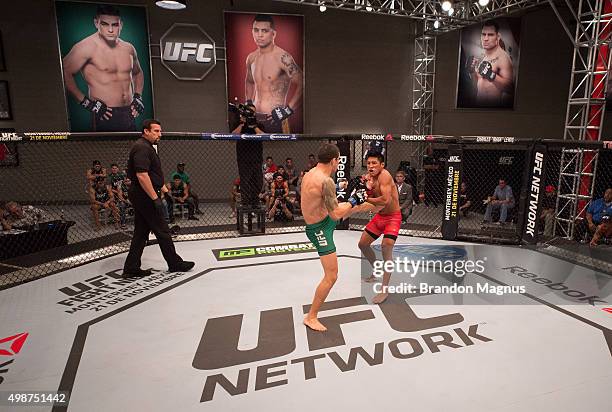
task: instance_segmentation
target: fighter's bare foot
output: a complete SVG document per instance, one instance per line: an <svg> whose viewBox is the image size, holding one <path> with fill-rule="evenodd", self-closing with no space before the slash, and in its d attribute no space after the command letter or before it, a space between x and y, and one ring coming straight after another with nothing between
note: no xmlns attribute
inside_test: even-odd
<svg viewBox="0 0 612 412"><path fill-rule="evenodd" d="M316 331L318 331L322 332L327 331L327 328L322 324L320 322L317 318L311 319L307 317L305 317L303 323L308 327Z"/></svg>
<svg viewBox="0 0 612 412"><path fill-rule="evenodd" d="M372 301L375 304L380 304L384 302L387 298L388 297L388 293L380 293L376 295L375 295Z"/></svg>
<svg viewBox="0 0 612 412"><path fill-rule="evenodd" d="M375 282L379 279L373 275L369 276L368 278L364 279L364 282L371 283Z"/></svg>

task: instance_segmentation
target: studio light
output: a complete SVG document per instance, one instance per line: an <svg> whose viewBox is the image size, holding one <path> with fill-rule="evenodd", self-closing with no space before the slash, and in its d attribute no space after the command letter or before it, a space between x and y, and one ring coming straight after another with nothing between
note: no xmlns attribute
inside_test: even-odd
<svg viewBox="0 0 612 412"><path fill-rule="evenodd" d="M157 2L156 0L156 5L160 7L165 9L178 10L184 9L187 7L186 4L186 0L158 0Z"/></svg>
<svg viewBox="0 0 612 412"><path fill-rule="evenodd" d="M454 12L454 8L451 7L448 11L449 12L447 12L449 16L452 16Z"/></svg>
<svg viewBox="0 0 612 412"><path fill-rule="evenodd" d="M373 9L369 2L366 2L366 11L371 12Z"/></svg>
<svg viewBox="0 0 612 412"><path fill-rule="evenodd" d="M444 0L441 6L443 11L448 11L452 8L452 4L451 1L447 0Z"/></svg>
<svg viewBox="0 0 612 412"><path fill-rule="evenodd" d="M440 25L440 21L438 20L436 20L433 25L433 26L435 29L439 29Z"/></svg>
<svg viewBox="0 0 612 412"><path fill-rule="evenodd" d="M319 7L320 12L325 12L326 10L327 9L325 4L321 4Z"/></svg>
<svg viewBox="0 0 612 412"><path fill-rule="evenodd" d="M490 0L478 0L478 4L483 7L487 6L489 4Z"/></svg>

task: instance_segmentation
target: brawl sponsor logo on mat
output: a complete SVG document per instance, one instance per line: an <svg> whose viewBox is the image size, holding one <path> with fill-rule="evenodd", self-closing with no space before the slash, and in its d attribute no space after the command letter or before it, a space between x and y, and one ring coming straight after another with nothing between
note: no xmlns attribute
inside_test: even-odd
<svg viewBox="0 0 612 412"><path fill-rule="evenodd" d="M72 314L86 309L91 311L98 312L144 293L155 290L164 284L184 275L182 272L168 273L152 270L153 274L143 278L123 278L121 268L101 275L94 276L85 280L57 289L65 296L56 303L63 308L65 313Z"/></svg>
<svg viewBox="0 0 612 412"><path fill-rule="evenodd" d="M206 377L200 402L212 401L216 392L224 392L233 396L289 384L288 369L293 368L303 369L303 380L318 379L317 368L324 362L331 362L337 369L340 377L347 376L339 372L350 372L363 365L376 366L416 358L426 353L433 354L488 342L494 340L478 331L479 324L459 327L452 327L464 321L464 317L459 313L450 313L424 318L419 318L403 298L392 298L374 310L368 307L364 296L326 302L321 311L354 308L353 310L320 318L329 330L324 334L306 329L308 356L286 357L297 349L296 328L306 328L293 319L294 308L288 307L262 311L259 318L259 344L252 349L242 350L238 349L244 313L208 319L192 363L195 369L208 371L224 370ZM342 325L364 321L384 322L388 327L388 335L377 338L377 343L360 346L347 347ZM309 311L311 305L305 305L301 308L305 314ZM241 366L255 362L259 365ZM237 371L229 368L237 367ZM226 396L222 393L217 396Z"/></svg>
<svg viewBox="0 0 612 412"><path fill-rule="evenodd" d="M277 244L257 246L249 246L241 248L231 249L212 249L213 254L218 261L222 261L245 258L292 254L300 253L304 253L316 251L316 249L311 242L305 242L301 243L297 243Z"/></svg>
<svg viewBox="0 0 612 412"><path fill-rule="evenodd" d="M5 377L9 370L8 366L13 363L17 354L19 354L29 334L27 333L21 333L1 339L0 340L0 385L4 382ZM7 359L6 357L10 357L12 359Z"/></svg>

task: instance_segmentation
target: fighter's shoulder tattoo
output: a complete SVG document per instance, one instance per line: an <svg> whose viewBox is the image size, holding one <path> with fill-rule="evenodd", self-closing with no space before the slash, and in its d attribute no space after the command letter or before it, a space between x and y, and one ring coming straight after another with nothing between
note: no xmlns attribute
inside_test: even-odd
<svg viewBox="0 0 612 412"><path fill-rule="evenodd" d="M488 61L491 62L489 63L493 64L497 62L500 58L499 56L496 57Z"/></svg>
<svg viewBox="0 0 612 412"><path fill-rule="evenodd" d="M292 57L292 56L285 52L281 56L281 62L287 71L287 72L291 78L294 74L299 73L300 69L299 68Z"/></svg>

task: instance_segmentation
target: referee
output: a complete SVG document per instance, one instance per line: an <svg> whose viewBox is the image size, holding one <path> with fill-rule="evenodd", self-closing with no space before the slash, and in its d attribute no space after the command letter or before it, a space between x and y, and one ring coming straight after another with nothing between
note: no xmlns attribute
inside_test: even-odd
<svg viewBox="0 0 612 412"><path fill-rule="evenodd" d="M164 258L168 265L170 272L181 272L190 270L195 266L194 262L185 261L176 253L169 228L164 218L164 207L161 200L162 192L167 192L163 179L160 159L153 145L158 142L162 135L161 124L158 120L148 119L143 122L143 135L133 145L130 151L127 167L127 175L133 183L129 190L128 195L134 209L134 232L129 252L124 265L123 277L140 277L150 275L152 271L141 269L141 257L151 230L157 239Z"/></svg>

